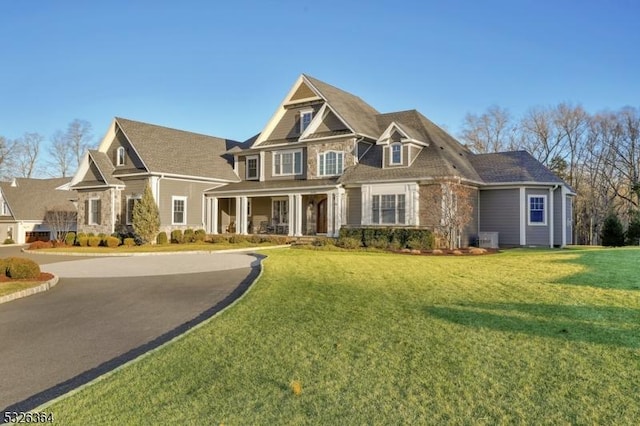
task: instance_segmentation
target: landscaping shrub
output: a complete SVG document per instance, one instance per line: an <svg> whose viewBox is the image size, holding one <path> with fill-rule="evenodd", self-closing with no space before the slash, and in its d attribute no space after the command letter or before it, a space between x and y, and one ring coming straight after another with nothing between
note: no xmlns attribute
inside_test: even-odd
<svg viewBox="0 0 640 426"><path fill-rule="evenodd" d="M88 245L91 247L97 247L101 245L102 240L100 237L96 236L91 236L89 237L88 238Z"/></svg>
<svg viewBox="0 0 640 426"><path fill-rule="evenodd" d="M11 239L11 238L7 238L5 239L3 244L14 244L14 240Z"/></svg>
<svg viewBox="0 0 640 426"><path fill-rule="evenodd" d="M360 248L361 246L361 240L357 238L351 237L339 237L336 243L337 246L342 248L349 249L353 249Z"/></svg>
<svg viewBox="0 0 640 426"><path fill-rule="evenodd" d="M312 245L318 247L331 246L335 246L335 239L326 237L317 237L312 243Z"/></svg>
<svg viewBox="0 0 640 426"><path fill-rule="evenodd" d="M640 212L635 212L632 216L631 220L628 227L626 235L626 243L629 245L640 245Z"/></svg>
<svg viewBox="0 0 640 426"><path fill-rule="evenodd" d="M87 232L87 237L94 237L96 236L95 233L91 232L89 232L88 234Z"/></svg>
<svg viewBox="0 0 640 426"><path fill-rule="evenodd" d="M30 250L34 250L48 248L53 248L53 243L49 241L46 242L42 241L36 241L32 243L31 243L28 248Z"/></svg>
<svg viewBox="0 0 640 426"><path fill-rule="evenodd" d="M196 230L194 235L195 237L195 241L198 242L204 242L206 238L206 231L203 229L200 229Z"/></svg>
<svg viewBox="0 0 640 426"><path fill-rule="evenodd" d="M107 235L104 233L100 233L96 235L98 236L96 237L100 238L101 242L101 245L105 245L106 241L106 239Z"/></svg>
<svg viewBox="0 0 640 426"><path fill-rule="evenodd" d="M89 238L87 235L83 234L78 234L78 235L76 238L76 242L78 246L83 247L87 247Z"/></svg>
<svg viewBox="0 0 640 426"><path fill-rule="evenodd" d="M183 241L186 243L191 243L195 242L195 234L193 229L188 228L184 230L183 237Z"/></svg>
<svg viewBox="0 0 640 426"><path fill-rule="evenodd" d="M136 242L134 238L125 238L123 241L123 245L125 245L127 247L131 247L136 245Z"/></svg>
<svg viewBox="0 0 640 426"><path fill-rule="evenodd" d="M362 245L366 247L383 248L402 248L407 247L410 240L415 249L432 249L435 245L435 237L432 232L426 229L396 228L369 227L353 228L348 228L342 227L339 233L339 238L351 238L360 240Z"/></svg>
<svg viewBox="0 0 640 426"><path fill-rule="evenodd" d="M157 235L156 240L157 244L161 245L168 244L168 238L166 232L162 231Z"/></svg>
<svg viewBox="0 0 640 426"><path fill-rule="evenodd" d="M6 276L8 264L8 260L7 258L3 258L1 259L0 260L0 276Z"/></svg>
<svg viewBox="0 0 640 426"><path fill-rule="evenodd" d="M248 241L253 244L259 244L263 242L264 240L264 238L262 236L258 235L251 235L248 237Z"/></svg>
<svg viewBox="0 0 640 426"><path fill-rule="evenodd" d="M171 231L171 243L180 244L184 243L184 239L182 230L177 229Z"/></svg>
<svg viewBox="0 0 640 426"><path fill-rule="evenodd" d="M109 236L105 238L104 243L106 247L113 248L118 247L120 244L120 239L117 237L111 236Z"/></svg>
<svg viewBox="0 0 640 426"><path fill-rule="evenodd" d="M89 238L88 237L86 233L78 233L76 234L75 243L76 245L81 246L80 241L78 240L83 239ZM86 244L85 245L86 247Z"/></svg>
<svg viewBox="0 0 640 426"><path fill-rule="evenodd" d="M625 234L623 228L623 226L618 217L615 213L610 213L605 219L602 230L601 239L602 237L602 245L614 247L619 246L623 246L625 242Z"/></svg>
<svg viewBox="0 0 640 426"><path fill-rule="evenodd" d="M247 236L239 234L232 234L230 238L229 237L229 241L231 244L235 244L245 242L248 240Z"/></svg>
<svg viewBox="0 0 640 426"><path fill-rule="evenodd" d="M209 236L209 241L214 244L219 243L228 243L230 238L230 235L226 234L213 234Z"/></svg>
<svg viewBox="0 0 640 426"><path fill-rule="evenodd" d="M6 259L6 276L15 279L34 279L39 277L41 272L38 264L30 259L22 258L11 257Z"/></svg>
<svg viewBox="0 0 640 426"><path fill-rule="evenodd" d="M73 246L75 244L76 234L75 232L69 232L65 237L65 244L69 246Z"/></svg>

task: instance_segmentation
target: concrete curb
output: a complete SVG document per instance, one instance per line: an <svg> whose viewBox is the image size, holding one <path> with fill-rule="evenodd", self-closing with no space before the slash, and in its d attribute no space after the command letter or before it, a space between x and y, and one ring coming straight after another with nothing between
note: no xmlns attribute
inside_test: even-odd
<svg viewBox="0 0 640 426"><path fill-rule="evenodd" d="M228 305L208 318L200 322L187 330L183 333L150 350L131 360L74 389L56 398L52 399L29 411L36 412L41 412L50 406L104 380L126 367L133 364L141 361L147 357L163 349L167 346L182 339L212 321L230 309L246 297L250 292L262 276L264 271L264 266L263 262L266 256L258 257L260 268L258 274L241 295Z"/></svg>
<svg viewBox="0 0 640 426"><path fill-rule="evenodd" d="M17 299L25 297L42 292L46 291L53 287L57 284L60 278L55 274L53 278L37 286L33 287L13 293L0 297L0 304L8 302Z"/></svg>
<svg viewBox="0 0 640 426"><path fill-rule="evenodd" d="M40 255L61 256L92 257L121 257L144 256L157 256L183 254L207 254L224 253L247 252L254 252L260 250L266 250L291 247L288 243L285 245L249 247L234 249L212 250L175 251L159 252L124 253L85 253L63 252L47 252L40 250L34 250L22 249L23 253Z"/></svg>

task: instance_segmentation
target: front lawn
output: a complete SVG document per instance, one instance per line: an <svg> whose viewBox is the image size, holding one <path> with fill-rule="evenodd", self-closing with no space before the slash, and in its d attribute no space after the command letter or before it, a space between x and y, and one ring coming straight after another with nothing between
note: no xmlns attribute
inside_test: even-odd
<svg viewBox="0 0 640 426"><path fill-rule="evenodd" d="M127 246L123 245L113 248L100 246L93 247L68 246L53 248L47 248L37 249L37 252L46 253L46 252L61 253L85 253L89 254L102 253L112 253L116 254L139 253L168 252L201 251L215 251L231 249L238 249L258 247L263 247L277 245L273 242L267 242L253 243L249 241L241 241L236 243L225 242L211 243L204 242L200 243L170 244L164 244L160 245L156 244L151 245L149 244L137 246Z"/></svg>
<svg viewBox="0 0 640 426"><path fill-rule="evenodd" d="M39 285L46 281L36 281L14 280L12 281L0 281L0 297L38 286Z"/></svg>
<svg viewBox="0 0 640 426"><path fill-rule="evenodd" d="M340 252L289 249L268 252L264 275L242 301L211 321L177 341L69 397L43 409L64 424L125 424L156 423L195 424L450 424L635 424L640 416L640 282L637 267L640 249L544 251L515 250L496 255L473 257L412 256L365 252Z"/></svg>

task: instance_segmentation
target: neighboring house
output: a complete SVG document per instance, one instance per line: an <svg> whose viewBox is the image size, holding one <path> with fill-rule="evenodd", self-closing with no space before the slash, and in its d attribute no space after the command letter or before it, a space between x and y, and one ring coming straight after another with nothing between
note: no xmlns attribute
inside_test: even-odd
<svg viewBox="0 0 640 426"><path fill-rule="evenodd" d="M416 110L381 113L356 96L306 75L301 74L261 133L243 143L116 118L97 151L89 151L72 182L72 188L78 191L78 230L111 233L120 225L130 225L132 208L146 185L150 185L161 213L162 231L177 228L204 228L209 233L275 233L293 236L314 235L337 236L341 228L362 226L434 228L442 225L445 201L457 199L451 188L465 187L472 213L458 243L463 246L473 243L485 232L498 237L501 246L564 246L572 241L572 188L524 151L476 155Z"/></svg>
<svg viewBox="0 0 640 426"><path fill-rule="evenodd" d="M74 201L78 195L69 189L70 178L37 179L29 178L16 178L9 182L0 182L0 243L10 237L16 243L28 243L39 240L44 241L55 238L45 217L48 211L52 209L64 210L75 213L76 209ZM75 231L75 224L70 224L68 231Z"/></svg>
<svg viewBox="0 0 640 426"><path fill-rule="evenodd" d="M464 246L474 242L482 232L497 233L501 246L563 246L571 242L572 230L571 214L573 192L568 185L524 151L476 155L416 110L381 114L358 97L306 75L301 75L260 134L247 142L243 148L236 147L228 152L234 156L234 170L241 181L206 190L207 231L217 233L233 229L242 234L267 232L284 233L292 236L311 235L337 236L342 226L433 227L441 220L433 206L448 190L448 183L463 185L470 189L473 214L460 242Z"/></svg>
<svg viewBox="0 0 640 426"><path fill-rule="evenodd" d="M142 195L145 187L149 184L160 211L161 230L169 232L173 229L205 228L203 209L204 190L239 180L224 153L237 142L218 138L115 117L98 149L87 152L70 185L78 194L78 231L109 234L131 227L133 208Z"/></svg>

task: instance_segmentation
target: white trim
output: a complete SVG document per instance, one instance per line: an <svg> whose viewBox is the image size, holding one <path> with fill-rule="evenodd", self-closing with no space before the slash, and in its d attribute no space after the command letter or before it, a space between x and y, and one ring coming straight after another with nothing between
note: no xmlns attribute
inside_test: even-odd
<svg viewBox="0 0 640 426"><path fill-rule="evenodd" d="M413 138L409 137L408 133L399 124L394 121L390 123L390 124L376 141L376 145L381 145L385 144L388 145L394 143L391 139L394 129L402 135L401 140L396 143L405 143L409 142L424 146L429 146L429 144L425 142L417 140Z"/></svg>
<svg viewBox="0 0 640 426"><path fill-rule="evenodd" d="M313 121L316 117L314 114L314 109L312 108L304 108L306 109L302 109L298 112L300 121L299 122L299 131L300 135L299 139L303 139L302 138L305 133L305 132L310 126ZM309 122L305 128L303 128L303 119L306 114L310 114L310 118Z"/></svg>
<svg viewBox="0 0 640 426"><path fill-rule="evenodd" d="M526 202L526 190L523 186L519 188L520 200L520 245L525 247L526 243L526 222L527 224L526 217L527 213Z"/></svg>
<svg viewBox="0 0 640 426"><path fill-rule="evenodd" d="M187 201L188 197L184 196L171 196L171 225L185 225L188 223L187 216ZM183 204L183 222L175 222L175 201L181 201L185 202Z"/></svg>
<svg viewBox="0 0 640 426"><path fill-rule="evenodd" d="M562 226L561 245L564 248L567 244L567 195L565 186L561 186L561 222Z"/></svg>
<svg viewBox="0 0 640 426"><path fill-rule="evenodd" d="M303 153L303 149L295 149L293 150L280 150L272 152L272 176L280 177L283 176L298 176L303 174L304 170ZM282 156L280 163L280 173L276 174L276 156L286 154L290 154L288 153L292 154L292 173L282 173ZM300 153L300 173L296 173L296 165L295 161L296 153Z"/></svg>
<svg viewBox="0 0 640 426"><path fill-rule="evenodd" d="M213 234L218 234L218 217L219 211L218 213L219 208L218 197L210 197L211 203L211 215L210 232Z"/></svg>
<svg viewBox="0 0 640 426"><path fill-rule="evenodd" d="M298 193L299 194L295 194L295 225L294 236L302 236L302 225L303 211L302 198L302 194Z"/></svg>
<svg viewBox="0 0 640 426"><path fill-rule="evenodd" d="M126 152L125 147L121 146L117 148L116 153L116 166L124 166L126 162Z"/></svg>
<svg viewBox="0 0 640 426"><path fill-rule="evenodd" d="M326 192L327 189L333 189L338 188L338 185L324 185L326 186L302 187L270 188L262 189L249 189L225 191L214 191L215 189L204 191L207 196L211 196L228 195L232 196L236 194L259 193L267 193L260 196L278 195L285 194L291 191L295 192L299 192L307 194L317 194Z"/></svg>
<svg viewBox="0 0 640 426"><path fill-rule="evenodd" d="M554 217L555 213L554 208L554 196L555 196L553 188L549 188L549 203L548 207L549 211L549 242L550 248L553 248L555 243L554 238L555 237L554 232Z"/></svg>
<svg viewBox="0 0 640 426"><path fill-rule="evenodd" d="M99 197L89 197L91 198L87 198L88 202L87 204L88 206L88 213L86 223L87 221L87 225L92 226L101 225L100 220L99 220L95 222L92 220L94 211L93 210L93 201L99 201L102 199ZM101 218L101 212L98 211L99 219Z"/></svg>
<svg viewBox="0 0 640 426"><path fill-rule="evenodd" d="M259 166L259 181L261 181L261 182L265 180L265 151L260 151L259 154L260 161Z"/></svg>
<svg viewBox="0 0 640 426"><path fill-rule="evenodd" d="M245 180L259 180L260 178L260 156L258 155L253 155L249 156L245 156ZM248 164L250 160L255 160L256 162L256 176L249 177L249 169Z"/></svg>
<svg viewBox="0 0 640 426"><path fill-rule="evenodd" d="M341 175L344 171L345 162L345 158L344 151L332 150L328 150L326 151L318 152L317 157L317 177L328 177L337 176ZM326 155L330 153L336 153L336 167L338 170L338 153L341 157L340 161L341 165L338 172L330 174L326 173L327 169L326 168ZM322 160L322 166L323 174L320 173L320 164Z"/></svg>
<svg viewBox="0 0 640 426"><path fill-rule="evenodd" d="M547 215L549 214L548 203L548 198L547 194L527 194L527 226L547 226L548 222ZM532 198L543 198L543 222L531 222L531 207L530 203Z"/></svg>
<svg viewBox="0 0 640 426"><path fill-rule="evenodd" d="M389 145L390 154L390 158L389 165L394 166L399 165L403 165L403 144L400 142L395 142ZM395 163L394 159L394 155L393 148L397 146L400 148L400 161Z"/></svg>

